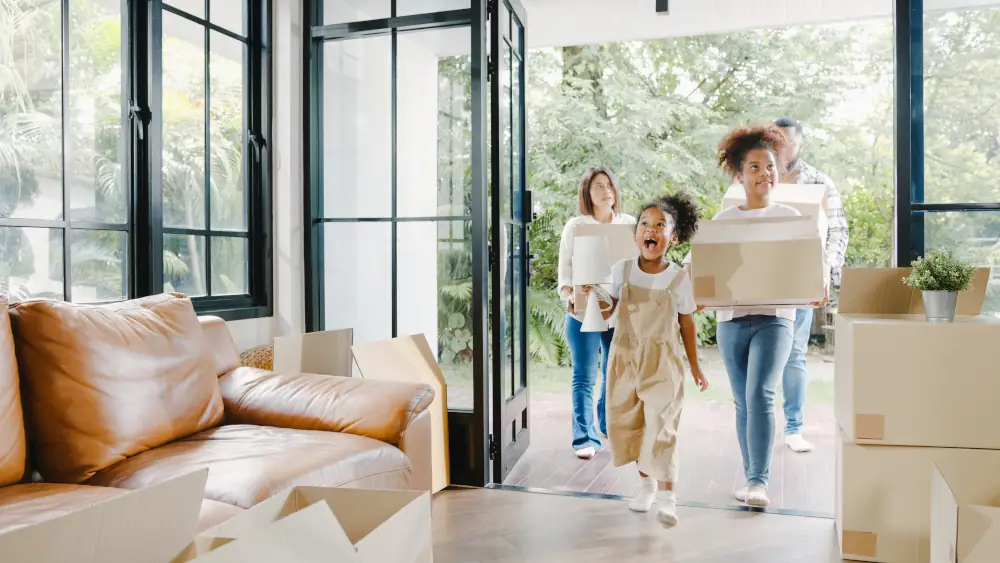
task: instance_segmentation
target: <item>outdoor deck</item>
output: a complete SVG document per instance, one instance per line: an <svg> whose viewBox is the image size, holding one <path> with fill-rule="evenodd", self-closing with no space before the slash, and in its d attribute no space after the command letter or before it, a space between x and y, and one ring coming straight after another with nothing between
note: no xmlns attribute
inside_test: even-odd
<svg viewBox="0 0 1000 563"><path fill-rule="evenodd" d="M742 463L735 435L733 407L726 377L721 365L710 351L703 368L715 390L703 396L689 386L681 424L679 447L680 478L676 488L681 502L722 506L736 504L731 492L743 483ZM630 496L639 482L634 465L616 468L611 465L610 453L606 448L590 461L577 460L572 450L570 425L571 405L568 392L557 392L551 382L540 382L541 391L532 387L530 429L531 446L504 483L523 487ZM835 428L832 399L832 366L813 355L810 359L811 387L807 404L805 436L816 446L810 453L794 453L784 446L781 433L784 419L781 413L779 393L775 444L769 491L772 508L832 516L834 512Z"/></svg>

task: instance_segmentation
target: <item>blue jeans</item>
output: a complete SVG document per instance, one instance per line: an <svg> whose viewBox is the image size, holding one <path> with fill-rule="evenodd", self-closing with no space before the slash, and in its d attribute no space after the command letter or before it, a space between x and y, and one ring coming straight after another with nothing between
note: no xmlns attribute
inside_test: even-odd
<svg viewBox="0 0 1000 563"><path fill-rule="evenodd" d="M784 431L785 435L801 434L804 417L803 411L806 399L808 385L807 364L807 357L813 317L813 309L807 308L799 308L796 312L796 319L794 327L794 339L790 354L784 368L782 379L782 386L784 398L784 410L786 422Z"/></svg>
<svg viewBox="0 0 1000 563"><path fill-rule="evenodd" d="M581 332L582 323L567 313L566 324L566 334L571 356L572 370L573 438L572 446L575 451L589 446L600 450L601 441L594 428L594 406L593 393L598 370L598 358L600 355L602 380L600 395L597 404L597 418L601 434L607 435L605 404L609 351L614 331L610 329L604 332Z"/></svg>
<svg viewBox="0 0 1000 563"><path fill-rule="evenodd" d="M772 316L751 315L718 324L717 332L718 346L729 377L735 403L737 435L744 465L745 476L749 485L767 486L775 431L775 416L774 407L776 388L790 351L793 339L793 321Z"/></svg>

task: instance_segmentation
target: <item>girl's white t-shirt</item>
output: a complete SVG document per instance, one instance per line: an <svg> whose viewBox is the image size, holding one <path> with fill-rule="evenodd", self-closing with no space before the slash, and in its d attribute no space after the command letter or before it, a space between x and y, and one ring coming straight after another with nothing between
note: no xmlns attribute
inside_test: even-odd
<svg viewBox="0 0 1000 563"><path fill-rule="evenodd" d="M663 272L656 274L650 274L641 270L638 263L638 258L621 260L612 266L613 282L611 293L617 299L621 299L621 290L623 282L625 264L631 260L632 264L629 283L635 286L653 290L662 290L668 288L678 274L684 278L674 287L672 292L673 304L677 314L692 315L696 309L692 282L686 270L677 264L672 263Z"/></svg>
<svg viewBox="0 0 1000 563"><path fill-rule="evenodd" d="M799 211L789 206L778 203L773 203L767 207L761 209L743 210L736 206L730 207L721 211L712 218L714 219L744 219L801 216ZM737 310L727 309L716 310L716 322L727 322L739 317L754 315L774 316L795 322L796 308L742 308Z"/></svg>

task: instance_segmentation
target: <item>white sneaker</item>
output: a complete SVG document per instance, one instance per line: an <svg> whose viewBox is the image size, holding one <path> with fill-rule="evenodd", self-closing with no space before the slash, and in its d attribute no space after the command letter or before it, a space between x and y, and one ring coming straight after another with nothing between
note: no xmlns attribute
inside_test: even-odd
<svg viewBox="0 0 1000 563"><path fill-rule="evenodd" d="M746 502L749 494L749 486L744 486L734 492L734 496L738 501L742 502Z"/></svg>
<svg viewBox="0 0 1000 563"><path fill-rule="evenodd" d="M748 505L756 507L765 507L769 505L769 500L765 487L758 485L753 485L748 487L748 492L746 502Z"/></svg>
<svg viewBox="0 0 1000 563"><path fill-rule="evenodd" d="M594 458L597 452L595 448L589 446L575 451L575 455L580 459L587 460Z"/></svg>
<svg viewBox="0 0 1000 563"><path fill-rule="evenodd" d="M804 439L801 434L790 434L785 436L785 443L793 452L802 453L812 451L814 447L811 443Z"/></svg>
<svg viewBox="0 0 1000 563"><path fill-rule="evenodd" d="M671 528L677 525L678 521L676 506L676 496L674 491L662 491L656 495L657 511L657 521L665 528Z"/></svg>
<svg viewBox="0 0 1000 563"><path fill-rule="evenodd" d="M639 512L644 513L649 511L656 500L658 485L655 479L651 477L643 477L639 487L635 495L629 502L629 509L635 512Z"/></svg>

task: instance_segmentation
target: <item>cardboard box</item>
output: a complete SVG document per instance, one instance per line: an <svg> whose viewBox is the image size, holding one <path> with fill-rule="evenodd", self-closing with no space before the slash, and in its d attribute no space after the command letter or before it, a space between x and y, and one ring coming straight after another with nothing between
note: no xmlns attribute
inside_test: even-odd
<svg viewBox="0 0 1000 563"><path fill-rule="evenodd" d="M309 373L350 377L352 373L351 347L353 343L353 329L340 329L278 337L274 339L273 360L273 371L281 373Z"/></svg>
<svg viewBox="0 0 1000 563"><path fill-rule="evenodd" d="M996 348L1000 342L1000 319L978 315L983 303L989 272L986 268L975 271L972 289L960 295L959 314L951 324L928 323L923 315L920 292L909 289L902 281L909 269L846 269L843 274L836 328L835 375L835 412L838 423L851 441L871 444L1000 449L1000 410L996 406L1000 391L1000 370Z"/></svg>
<svg viewBox="0 0 1000 563"><path fill-rule="evenodd" d="M825 245L828 231L828 190L826 186L821 184L802 185L798 184L776 184L771 193L771 201L784 204L797 209L803 216L813 218L821 239ZM732 184L723 198L722 209L746 204L745 188L740 184Z"/></svg>
<svg viewBox="0 0 1000 563"><path fill-rule="evenodd" d="M843 558L850 560L891 563L928 563L930 559L931 487L932 465L936 464L947 475L959 502L967 504L990 504L1000 493L1000 451L992 450L864 445L853 444L843 433L838 433L836 459L836 525Z"/></svg>
<svg viewBox="0 0 1000 563"><path fill-rule="evenodd" d="M759 219L727 219L702 222L692 241L691 264L696 302L711 307L752 306L772 306L787 307L802 306L822 300L825 296L828 270L824 263L823 245L812 220L806 216Z"/></svg>
<svg viewBox="0 0 1000 563"><path fill-rule="evenodd" d="M425 492L313 487L296 487L268 499L214 528L200 534L173 563L270 563L281 562L310 563L433 563L430 494Z"/></svg>
<svg viewBox="0 0 1000 563"><path fill-rule="evenodd" d="M995 499L992 506L962 505L958 500L949 484L949 480L935 463L932 471L930 563L995 563L1000 561L1000 502ZM993 478L1000 481L1000 475Z"/></svg>
<svg viewBox="0 0 1000 563"><path fill-rule="evenodd" d="M363 378L399 381L428 384L434 389L435 397L429 409L431 418L432 436L432 492L438 492L450 485L450 469L448 419L447 384L442 371L424 335L415 335L355 346L351 350Z"/></svg>
<svg viewBox="0 0 1000 563"><path fill-rule="evenodd" d="M187 474L144 489L130 491L120 496L53 519L0 534L0 562L25 563L166 563L184 550L196 533L208 469Z"/></svg>

